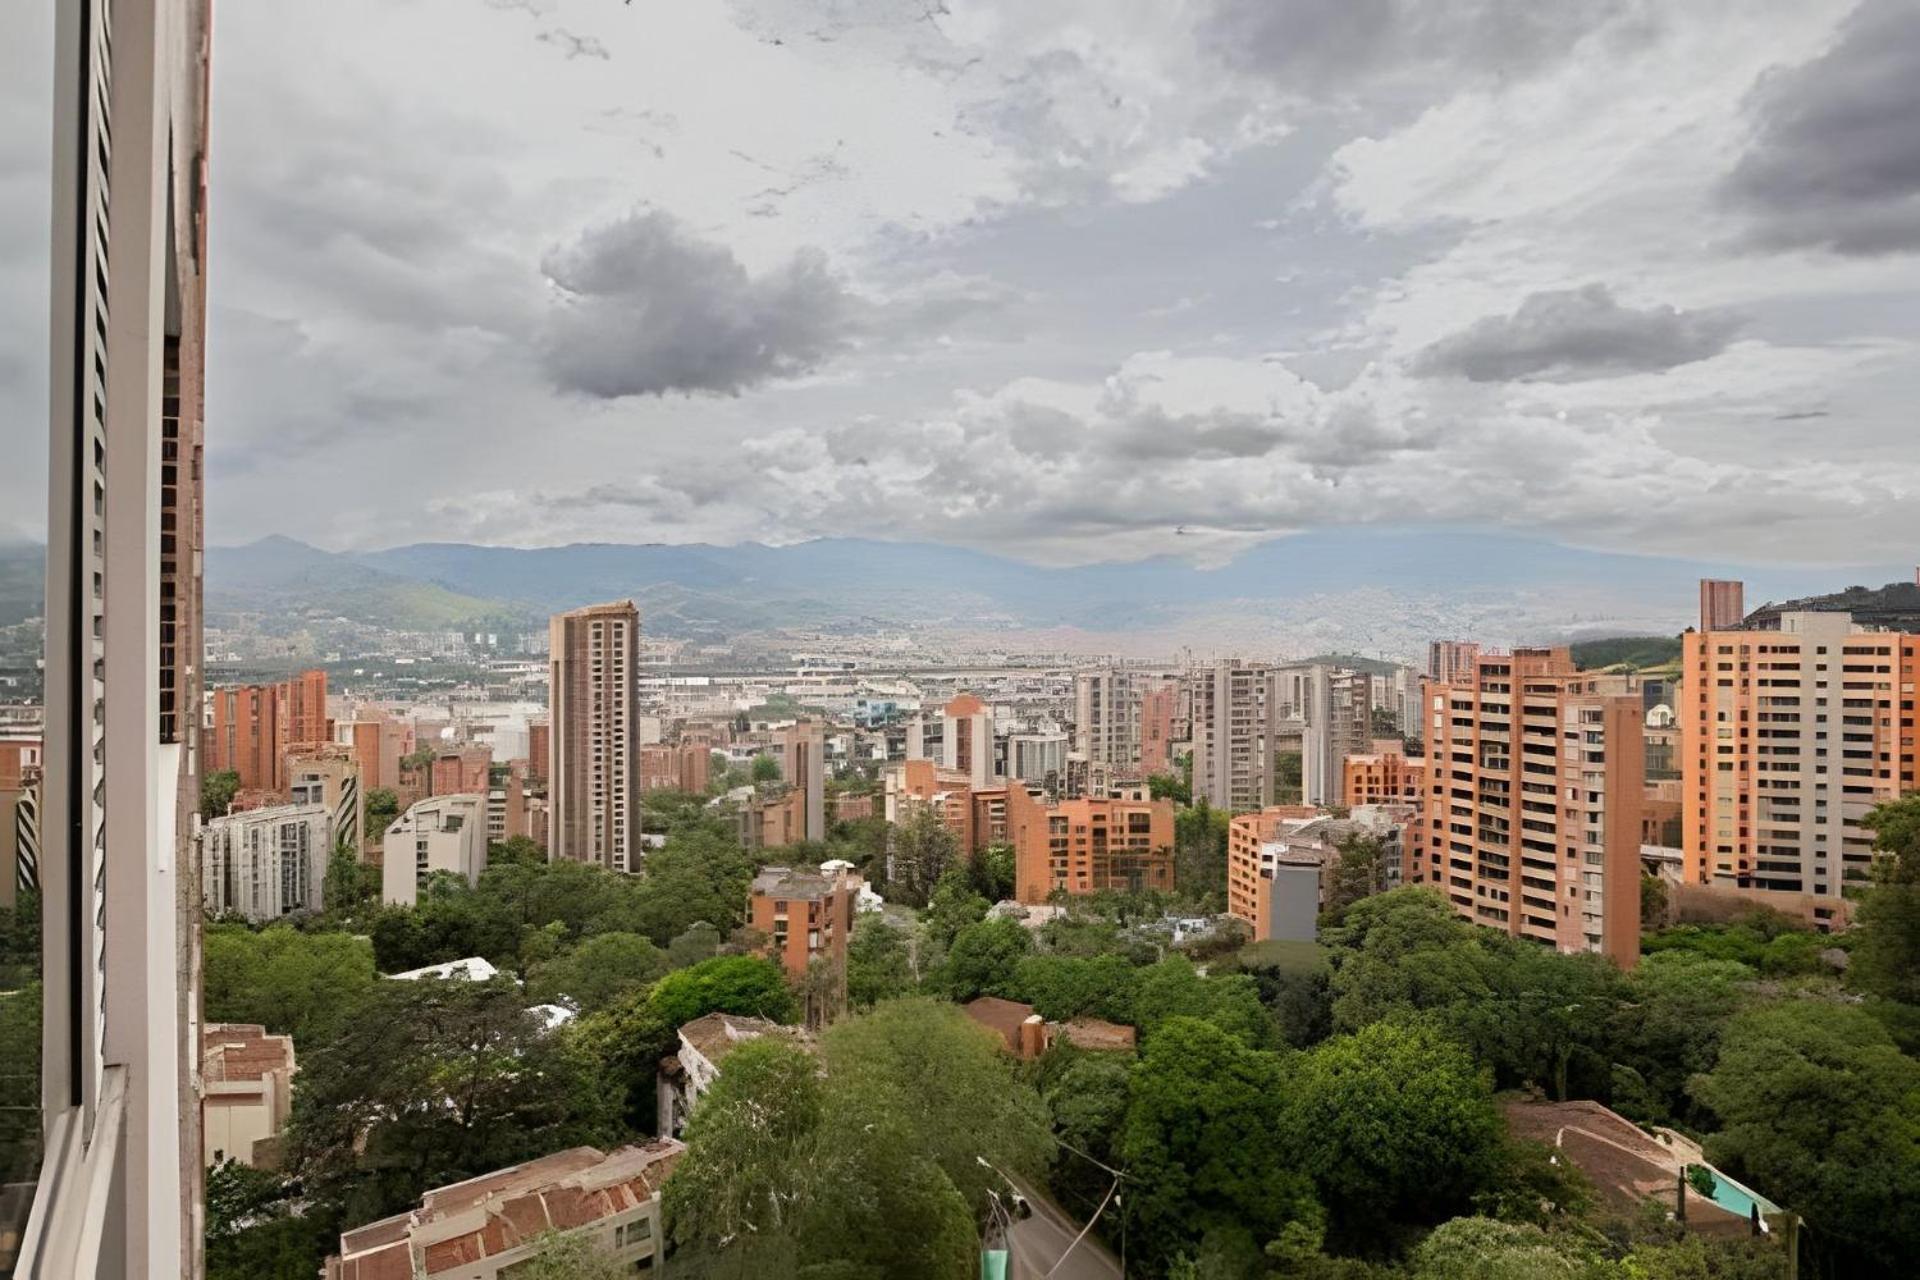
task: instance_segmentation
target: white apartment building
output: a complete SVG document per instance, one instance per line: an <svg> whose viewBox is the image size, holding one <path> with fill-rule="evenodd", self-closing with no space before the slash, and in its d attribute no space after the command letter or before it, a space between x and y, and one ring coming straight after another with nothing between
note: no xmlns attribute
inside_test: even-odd
<svg viewBox="0 0 1920 1280"><path fill-rule="evenodd" d="M202 839L202 886L207 911L214 915L240 914L253 923L270 921L295 912L323 909L323 882L332 846L332 819L327 805L313 803L270 807L227 815L208 822Z"/></svg>
<svg viewBox="0 0 1920 1280"><path fill-rule="evenodd" d="M1215 807L1240 811L1264 808L1274 802L1274 758L1282 709L1273 666L1228 658L1195 670L1191 675L1193 795Z"/></svg>
<svg viewBox="0 0 1920 1280"><path fill-rule="evenodd" d="M459 874L474 885L487 864L487 796L478 794L436 796L417 802L395 820L383 837L382 898L385 903L411 905L417 903L419 890L432 873L444 871Z"/></svg>

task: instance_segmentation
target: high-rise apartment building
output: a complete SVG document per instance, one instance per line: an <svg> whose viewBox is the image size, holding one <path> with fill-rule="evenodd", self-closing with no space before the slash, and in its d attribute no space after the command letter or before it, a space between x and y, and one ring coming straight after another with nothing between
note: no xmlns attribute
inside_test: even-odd
<svg viewBox="0 0 1920 1280"><path fill-rule="evenodd" d="M1630 677L1580 673L1564 647L1478 654L1470 679L1427 687L1428 792L1422 840L1411 842L1406 879L1439 885L1460 915L1477 924L1549 944L1564 952L1596 951L1630 967L1638 955L1641 816L1644 776L1641 698Z"/></svg>
<svg viewBox="0 0 1920 1280"><path fill-rule="evenodd" d="M201 846L203 893L207 911L212 915L238 914L255 923L268 922L299 911L321 911L323 883L333 839L331 810L317 802L251 810L213 819L206 826Z"/></svg>
<svg viewBox="0 0 1920 1280"><path fill-rule="evenodd" d="M1298 684L1304 700L1295 708L1303 722L1302 741L1302 783L1305 803L1316 805L1340 804L1343 790L1343 767L1346 756L1366 751L1371 739L1372 684L1369 675L1316 663L1306 669Z"/></svg>
<svg viewBox="0 0 1920 1280"><path fill-rule="evenodd" d="M352 748L334 744L291 750L286 757L287 800L294 805L321 804L328 811L332 845L348 847L364 861L366 841L364 817L365 805L358 758Z"/></svg>
<svg viewBox="0 0 1920 1280"><path fill-rule="evenodd" d="M1090 763L1126 769L1139 764L1141 698L1146 675L1124 668L1115 667L1076 673L1074 680L1073 750Z"/></svg>
<svg viewBox="0 0 1920 1280"><path fill-rule="evenodd" d="M1450 640L1437 640L1429 643L1427 665L1425 674L1427 681L1448 684L1470 680L1480 649L1477 642Z"/></svg>
<svg viewBox="0 0 1920 1280"><path fill-rule="evenodd" d="M216 688L208 693L209 712L203 735L203 768L207 773L231 771L239 775L241 790L285 791L284 759L290 750L325 743L332 738L326 714L327 682L324 670L308 670L282 683Z"/></svg>
<svg viewBox="0 0 1920 1280"><path fill-rule="evenodd" d="M61 0L55 5L50 417L41 883L43 906L42 1162L30 1217L19 1228L15 1275L46 1280L101 1276L172 1280L201 1274L201 1177L197 1075L200 887L191 831L198 795L202 425L208 7L204 0Z"/></svg>
<svg viewBox="0 0 1920 1280"><path fill-rule="evenodd" d="M942 709L942 733L940 762L945 768L966 774L975 789L990 787L994 782L994 737L991 709L976 696L964 692L955 696Z"/></svg>
<svg viewBox="0 0 1920 1280"><path fill-rule="evenodd" d="M1215 807L1239 811L1264 807L1272 802L1280 707L1273 667L1229 658L1197 669L1191 674L1193 766L1192 794Z"/></svg>
<svg viewBox="0 0 1920 1280"><path fill-rule="evenodd" d="M1172 680L1161 680L1142 691L1140 700L1139 729L1139 769L1144 776L1172 773L1173 747L1180 695L1178 683Z"/></svg>
<svg viewBox="0 0 1920 1280"><path fill-rule="evenodd" d="M799 797L795 802L801 822L801 838L810 841L824 841L826 837L826 811L824 785L825 757L823 726L803 719L781 731L781 756L782 776L792 795Z"/></svg>
<svg viewBox="0 0 1920 1280"><path fill-rule="evenodd" d="M556 615L550 622L550 762L548 767L549 835L549 858L591 862L622 872L639 867L640 802L639 731L636 691L640 621L637 607L630 600L592 606Z"/></svg>
<svg viewBox="0 0 1920 1280"><path fill-rule="evenodd" d="M1873 837L1859 823L1871 808L1917 788L1915 686L1920 680L1920 635L1862 629L1845 613L1782 613L1778 630L1690 632L1683 639L1683 676L1677 706L1681 740L1683 867L1687 882L1832 897L1870 874Z"/></svg>
<svg viewBox="0 0 1920 1280"><path fill-rule="evenodd" d="M42 743L38 738L0 740L0 907L14 907L21 892L38 890L39 837L38 832L38 793L43 754Z"/></svg>
<svg viewBox="0 0 1920 1280"><path fill-rule="evenodd" d="M804 976L813 962L820 960L843 967L862 881L841 863L820 867L764 866L750 886L747 923L767 937L767 955L794 977Z"/></svg>
<svg viewBox="0 0 1920 1280"><path fill-rule="evenodd" d="M359 774L363 787L393 789L400 787L401 760L412 751L412 733L407 723L399 718L374 709L361 708L349 719L340 720L334 724L334 741L351 748L359 765ZM541 767L545 768L543 752Z"/></svg>
<svg viewBox="0 0 1920 1280"><path fill-rule="evenodd" d="M1702 579L1699 584L1700 606L1700 632L1738 631L1744 619L1744 583L1736 580Z"/></svg>

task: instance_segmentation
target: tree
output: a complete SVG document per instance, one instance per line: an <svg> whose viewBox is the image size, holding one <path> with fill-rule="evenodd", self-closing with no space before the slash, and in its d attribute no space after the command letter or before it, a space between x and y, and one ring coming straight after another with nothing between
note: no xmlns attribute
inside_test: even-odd
<svg viewBox="0 0 1920 1280"><path fill-rule="evenodd" d="M755 784L771 783L781 781L782 773L779 760L771 754L764 753L754 756L750 768L750 780Z"/></svg>
<svg viewBox="0 0 1920 1280"><path fill-rule="evenodd" d="M991 904L987 899L976 892L973 879L965 869L955 866L949 868L936 883L926 907L924 923L928 938L937 948L949 948L961 930L985 918Z"/></svg>
<svg viewBox="0 0 1920 1280"><path fill-rule="evenodd" d="M210 772L202 776L200 811L203 819L210 820L227 815L240 784L238 772L229 770Z"/></svg>
<svg viewBox="0 0 1920 1280"><path fill-rule="evenodd" d="M1246 974L1201 975L1186 957L1175 955L1139 971L1134 991L1134 1022L1143 1038L1150 1040L1167 1020L1181 1016L1203 1020L1233 1035L1250 1048L1268 1048L1277 1044L1277 1028L1260 1000L1257 986Z"/></svg>
<svg viewBox="0 0 1920 1280"><path fill-rule="evenodd" d="M1031 1004L1048 1021L1064 1021L1085 1015L1131 1025L1134 1018L1133 995L1138 973L1125 957L1112 954L1090 958L1041 954L1024 957L1016 966L1013 987L1020 999Z"/></svg>
<svg viewBox="0 0 1920 1280"><path fill-rule="evenodd" d="M1118 1167L1123 1158L1119 1148L1130 1102L1131 1062L1121 1054L1075 1051L1069 1046L1057 1046L1043 1058L1042 1068L1048 1077L1040 1088L1054 1131L1061 1143L1050 1182L1074 1203L1098 1204L1112 1178L1101 1166Z"/></svg>
<svg viewBox="0 0 1920 1280"><path fill-rule="evenodd" d="M974 891L990 903L1010 899L1014 896L1016 871L1014 849L1010 844L995 843L974 852L967 860L967 873Z"/></svg>
<svg viewBox="0 0 1920 1280"><path fill-rule="evenodd" d="M399 814L400 806L396 792L389 788L373 787L366 792L365 801L364 827L369 844L378 843Z"/></svg>
<svg viewBox="0 0 1920 1280"><path fill-rule="evenodd" d="M1244 1227L1257 1242L1275 1239L1287 1224L1317 1215L1310 1184L1293 1167L1280 1133L1288 1086L1279 1056L1250 1048L1233 1036L1196 1018L1174 1017L1147 1043L1133 1077L1121 1148L1128 1174L1129 1234L1160 1267L1198 1245L1208 1232L1225 1227Z"/></svg>
<svg viewBox="0 0 1920 1280"><path fill-rule="evenodd" d="M376 901L380 892L380 870L363 863L351 847L343 843L335 848L330 858L323 884L323 906L328 915L348 918Z"/></svg>
<svg viewBox="0 0 1920 1280"><path fill-rule="evenodd" d="M958 837L931 806L917 805L904 822L894 824L890 837L890 871L888 898L915 907L926 906L934 889L948 869L958 860L960 852Z"/></svg>
<svg viewBox="0 0 1920 1280"><path fill-rule="evenodd" d="M0 991L0 1186L30 1181L37 1175L40 1132L42 986L36 979L17 990Z"/></svg>
<svg viewBox="0 0 1920 1280"><path fill-rule="evenodd" d="M1353 832L1340 840L1332 884L1323 909L1323 915L1337 921L1353 903L1382 891L1386 883L1384 850L1378 838L1362 832Z"/></svg>
<svg viewBox="0 0 1920 1280"><path fill-rule="evenodd" d="M547 863L546 852L539 843L527 836L515 835L500 841L489 843L487 863L489 867L508 865L537 866Z"/></svg>
<svg viewBox="0 0 1920 1280"><path fill-rule="evenodd" d="M741 1045L728 1056L725 1069L690 1118L686 1138L689 1151L668 1181L663 1206L673 1239L685 1244L701 1239L723 1241L747 1235L797 1235L796 1208L812 1188L818 1133L825 1104L825 1087L812 1054L786 1043L764 1039Z"/></svg>
<svg viewBox="0 0 1920 1280"><path fill-rule="evenodd" d="M292 1213L292 1188L277 1175L227 1159L207 1171L205 1185L205 1256L207 1280L310 1280L320 1267L329 1243L338 1241L325 1221Z"/></svg>
<svg viewBox="0 0 1920 1280"><path fill-rule="evenodd" d="M981 995L1009 996L1015 989L1015 971L1019 961L1033 950L1032 936L1023 925L1009 919L988 919L966 926L955 937L941 972L941 984L953 999L964 1002Z"/></svg>
<svg viewBox="0 0 1920 1280"><path fill-rule="evenodd" d="M342 1020L330 1036L303 1050L287 1140L291 1171L318 1210L354 1222L369 1221L416 1203L422 1192L572 1145L605 1142L615 1134L612 1098L597 1077L592 1059L565 1034L548 1034L525 1007L514 983L427 979L377 984L355 1017Z"/></svg>
<svg viewBox="0 0 1920 1280"><path fill-rule="evenodd" d="M543 1002L567 1002L583 1012L606 1007L628 993L643 988L667 970L667 956L649 940L636 934L614 932L592 935L570 952L535 967L527 982L528 997Z"/></svg>
<svg viewBox="0 0 1920 1280"><path fill-rule="evenodd" d="M1850 983L1863 992L1911 1005L1920 1005L1920 797L1918 793L1874 808L1862 822L1875 833L1875 847L1882 855L1875 868L1876 884L1866 894L1855 921L1855 941L1849 973Z"/></svg>
<svg viewBox="0 0 1920 1280"><path fill-rule="evenodd" d="M721 956L666 975L654 984L647 1002L670 1028L675 1029L707 1013L720 1012L761 1017L780 1023L792 1023L799 1014L784 972L777 964L757 956Z"/></svg>
<svg viewBox="0 0 1920 1280"><path fill-rule="evenodd" d="M1804 1217L1811 1228L1805 1241L1828 1275L1901 1275L1920 1252L1920 1221L1888 1206L1920 1203L1920 1063L1902 1054L1879 1022L1860 1008L1808 999L1746 1009L1727 1023L1714 1069L1693 1079L1692 1092L1723 1124L1705 1145L1713 1162Z"/></svg>
<svg viewBox="0 0 1920 1280"><path fill-rule="evenodd" d="M1485 1078L1464 1049L1430 1028L1382 1023L1327 1041L1304 1055L1294 1075L1285 1125L1288 1143L1319 1190L1336 1225L1355 1240L1390 1223L1436 1223L1461 1209L1492 1178L1503 1130Z"/></svg>
<svg viewBox="0 0 1920 1280"><path fill-rule="evenodd" d="M208 1022L258 1023L272 1033L291 1034L303 1059L310 1046L322 1045L359 1012L377 981L372 950L365 940L341 933L303 933L283 923L256 932L237 925L206 925L203 934L203 999Z"/></svg>
<svg viewBox="0 0 1920 1280"><path fill-rule="evenodd" d="M670 941L667 950L667 960L670 968L683 968L718 955L723 940L719 930L705 921L698 921Z"/></svg>
<svg viewBox="0 0 1920 1280"><path fill-rule="evenodd" d="M1681 1120L1696 1124L1703 1119L1692 1112L1687 1086L1692 1076L1710 1069L1717 1058L1723 1027L1747 1000L1754 973L1744 965L1680 950L1646 956L1625 981L1625 999L1612 1015L1609 1034L1617 1064L1613 1105L1634 1120L1657 1123Z"/></svg>
<svg viewBox="0 0 1920 1280"><path fill-rule="evenodd" d="M880 912L858 917L848 946L846 964L848 998L855 1009L864 1009L880 1001L911 993L916 984L912 958L912 944L907 931L888 922Z"/></svg>
<svg viewBox="0 0 1920 1280"><path fill-rule="evenodd" d="M1536 1226L1467 1216L1443 1223L1412 1252L1412 1280L1603 1280L1620 1274L1608 1265L1591 1242L1563 1235L1552 1235Z"/></svg>
<svg viewBox="0 0 1920 1280"><path fill-rule="evenodd" d="M512 1269L513 1280L631 1280L632 1265L620 1261L588 1235L550 1232L538 1243L536 1254Z"/></svg>
<svg viewBox="0 0 1920 1280"><path fill-rule="evenodd" d="M1274 794L1276 804L1297 804L1303 801L1303 754L1296 751L1282 751L1276 753L1274 770L1275 776Z"/></svg>
<svg viewBox="0 0 1920 1280"><path fill-rule="evenodd" d="M1658 876L1643 874L1640 881L1640 915L1643 934L1663 928L1669 923L1670 911L1670 897L1665 880Z"/></svg>
<svg viewBox="0 0 1920 1280"><path fill-rule="evenodd" d="M1171 799L1181 806L1190 805L1192 801L1191 788L1188 778L1179 774L1153 774L1148 777L1149 792L1152 799Z"/></svg>
<svg viewBox="0 0 1920 1280"><path fill-rule="evenodd" d="M1206 899L1224 903L1226 884L1226 856L1230 817L1227 811L1212 808L1204 798L1199 798L1192 807L1178 811L1175 817L1175 881L1178 891L1190 899Z"/></svg>

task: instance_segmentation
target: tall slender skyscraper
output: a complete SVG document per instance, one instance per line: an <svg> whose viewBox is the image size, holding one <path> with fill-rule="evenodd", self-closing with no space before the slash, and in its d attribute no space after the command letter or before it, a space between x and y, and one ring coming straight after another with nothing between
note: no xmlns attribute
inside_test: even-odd
<svg viewBox="0 0 1920 1280"><path fill-rule="evenodd" d="M549 858L598 863L615 871L638 869L641 794L636 684L640 623L637 606L630 600L585 607L554 616L550 622Z"/></svg>
<svg viewBox="0 0 1920 1280"><path fill-rule="evenodd" d="M56 11L53 165L49 512L45 670L46 726L40 872L44 914L43 1161L15 1272L27 1277L190 1277L200 1275L201 1175L197 1092L199 883L191 830L198 789L201 486L208 8L205 0L58 0Z"/></svg>

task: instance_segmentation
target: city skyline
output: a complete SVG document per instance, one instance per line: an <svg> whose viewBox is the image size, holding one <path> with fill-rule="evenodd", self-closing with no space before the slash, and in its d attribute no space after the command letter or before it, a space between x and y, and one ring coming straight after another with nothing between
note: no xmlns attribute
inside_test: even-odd
<svg viewBox="0 0 1920 1280"><path fill-rule="evenodd" d="M831 534L918 538L1059 564L1170 554L1206 564L1288 531L1392 520L1490 526L1550 541L1636 552L1835 564L1914 539L1918 463L1902 445L1917 374L1910 138L1833 132L1850 111L1898 111L1920 55L1920 18L1889 0L1778 4L1729 24L1717 5L1605 4L1499 22L1485 6L1427 6L1415 40L1395 3L1333 19L1322 7L1207 0L1121 15L1113 7L763 1L674 9L568 0L428 0L407 6L255 4L223 16L214 90L227 109L213 135L210 382L209 535L220 544L276 532L359 549L419 540L784 542ZM11 303L44 287L45 33L10 42L0 141L12 177L1 192L0 288ZM7 305L0 327L0 394L30 404L44 394L38 307ZM39 529L40 486L7 479L10 535ZM793 110L759 111L700 68L727 64ZM421 61L416 51L452 33L459 56ZM40 445L19 419L32 478Z"/></svg>

